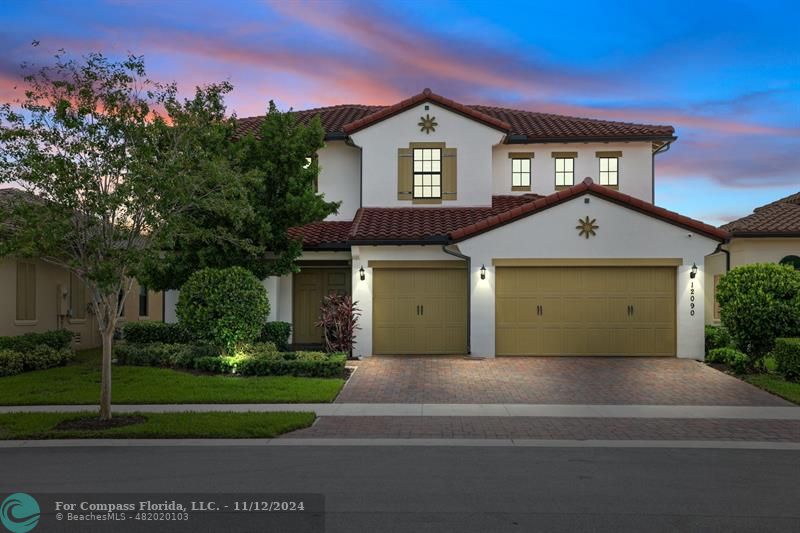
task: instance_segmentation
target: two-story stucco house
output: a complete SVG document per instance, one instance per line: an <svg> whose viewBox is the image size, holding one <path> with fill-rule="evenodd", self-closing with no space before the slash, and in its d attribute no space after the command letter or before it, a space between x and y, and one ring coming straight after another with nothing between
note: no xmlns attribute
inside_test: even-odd
<svg viewBox="0 0 800 533"><path fill-rule="evenodd" d="M314 327L322 297L331 291L350 291L362 311L355 354L468 354L486 357L510 355L643 355L703 358L703 261L726 236L726 232L653 205L655 156L676 139L673 127L612 122L458 103L427 90L392 106L341 105L297 112L301 122L318 115L326 132L326 146L317 153L321 170L317 186L327 199L342 201L340 212L325 221L292 230L305 243L300 273L264 280L273 305L270 319L292 322L296 344L320 342L320 331ZM259 117L240 120L241 131L251 131L259 125Z"/></svg>

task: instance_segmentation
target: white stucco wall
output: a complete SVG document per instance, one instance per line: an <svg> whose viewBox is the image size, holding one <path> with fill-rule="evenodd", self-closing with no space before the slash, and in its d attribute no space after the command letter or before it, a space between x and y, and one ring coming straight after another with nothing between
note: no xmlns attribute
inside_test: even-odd
<svg viewBox="0 0 800 533"><path fill-rule="evenodd" d="M717 242L687 230L590 195L585 195L462 242L458 245L461 252L472 258L471 352L476 356L493 356L495 352L495 311L493 259L522 258L682 258L683 264L678 268L676 293L677 305L677 356L687 358L703 359L704 350L704 284L703 265L704 257L716 247ZM579 219L588 216L597 220L597 235L587 240L579 236L575 227ZM694 280L695 296L694 316L690 316L690 281L689 272L694 262L700 271ZM486 280L480 280L479 269L484 263L487 270ZM589 204L584 203L584 198L589 198Z"/></svg>
<svg viewBox="0 0 800 533"><path fill-rule="evenodd" d="M779 262L788 255L800 255L800 238L786 237L757 237L753 238L735 238L723 247L730 251L730 268L735 268L739 266L756 263L775 263ZM706 284L709 288L706 295L705 301L707 309L705 315L707 324L719 324L720 320L713 317L713 275L725 275L725 253L719 253L706 257L707 270L706 277Z"/></svg>
<svg viewBox="0 0 800 533"><path fill-rule="evenodd" d="M363 207L407 207L412 205L410 201L397 200L397 148L407 148L410 142L445 142L447 147L457 148L457 170L458 190L457 200L445 201L442 207L469 206L491 206L492 186L492 146L501 142L505 134L501 132L429 102L421 104L351 135L355 144L362 148ZM435 118L438 125L430 135L420 131L419 120L427 114Z"/></svg>
<svg viewBox="0 0 800 533"><path fill-rule="evenodd" d="M575 184L580 183L585 177L590 177L599 184L599 160L596 156L597 151L621 151L623 156L619 158L619 191L652 203L652 151L650 142L629 142L621 143L508 144L501 144L493 148L493 193L497 195L526 194L511 190L511 160L508 156L509 152L534 152L531 167L531 193L546 195L555 193L555 164L552 152L577 152L578 156L575 160Z"/></svg>
<svg viewBox="0 0 800 533"><path fill-rule="evenodd" d="M388 260L397 261L448 260L460 261L457 257L443 253L441 246L353 246L352 251L352 299L357 302L362 314L359 320L360 329L357 333L354 355L361 357L372 355L372 291L373 269L368 266L369 261L379 260L384 261ZM359 270L363 266L365 273L365 280L361 282Z"/></svg>
<svg viewBox="0 0 800 533"><path fill-rule="evenodd" d="M360 166L361 156L359 148L347 145L344 141L327 141L325 147L317 152L320 168L320 174L318 180L318 191L324 194L326 201L342 201L338 213L330 216L325 220L353 220L360 203Z"/></svg>

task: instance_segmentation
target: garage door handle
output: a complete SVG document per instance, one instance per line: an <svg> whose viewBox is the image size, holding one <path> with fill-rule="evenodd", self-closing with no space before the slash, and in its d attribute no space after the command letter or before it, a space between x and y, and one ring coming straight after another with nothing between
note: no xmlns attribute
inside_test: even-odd
<svg viewBox="0 0 800 533"><path fill-rule="evenodd" d="M422 305L420 306L421 314L423 317L424 315L424 305Z"/></svg>
<svg viewBox="0 0 800 533"><path fill-rule="evenodd" d="M416 313L418 317L420 314L420 307L418 304L416 307Z"/></svg>

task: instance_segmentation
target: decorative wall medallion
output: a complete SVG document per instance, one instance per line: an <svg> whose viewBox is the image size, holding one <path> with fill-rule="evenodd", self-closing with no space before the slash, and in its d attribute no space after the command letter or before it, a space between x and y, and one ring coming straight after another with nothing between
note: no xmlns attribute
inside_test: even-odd
<svg viewBox="0 0 800 533"><path fill-rule="evenodd" d="M587 215L584 220L578 218L579 225L575 227L579 230L579 236L585 236L586 240L591 236L595 236L596 234L595 230L596 230L600 227L595 224L596 219L591 219Z"/></svg>
<svg viewBox="0 0 800 533"><path fill-rule="evenodd" d="M420 118L420 122L417 125L421 127L420 131L428 134L432 131L435 131L435 129L438 124L435 117L431 117L428 113L425 116Z"/></svg>

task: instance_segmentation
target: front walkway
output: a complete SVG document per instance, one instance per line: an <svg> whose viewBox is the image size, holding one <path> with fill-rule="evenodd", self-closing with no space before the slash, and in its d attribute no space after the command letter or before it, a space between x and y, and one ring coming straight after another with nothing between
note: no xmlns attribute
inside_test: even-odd
<svg viewBox="0 0 800 533"><path fill-rule="evenodd" d="M577 357L542 357L475 359L453 356L403 357L380 356L356 362L357 369L336 399L337 403L396 403L543 404L631 405L786 406L789 402L693 360L669 358Z"/></svg>

